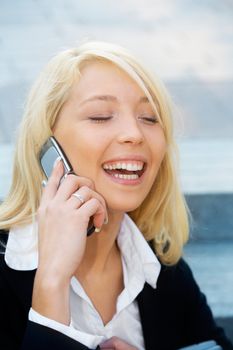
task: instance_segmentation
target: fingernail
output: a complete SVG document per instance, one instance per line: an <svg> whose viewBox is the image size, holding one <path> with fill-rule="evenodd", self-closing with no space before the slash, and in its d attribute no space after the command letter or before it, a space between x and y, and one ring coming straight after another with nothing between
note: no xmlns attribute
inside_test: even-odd
<svg viewBox="0 0 233 350"><path fill-rule="evenodd" d="M46 179L45 181L44 179L41 184L43 188L46 187L47 183Z"/></svg>
<svg viewBox="0 0 233 350"><path fill-rule="evenodd" d="M99 228L100 227L96 227L95 230L95 232L99 233L101 231L101 227Z"/></svg>
<svg viewBox="0 0 233 350"><path fill-rule="evenodd" d="M55 168L58 163L61 159L60 155L59 157L57 157L54 163L53 168Z"/></svg>
<svg viewBox="0 0 233 350"><path fill-rule="evenodd" d="M108 217L106 217L104 221L104 224L107 225L108 223Z"/></svg>

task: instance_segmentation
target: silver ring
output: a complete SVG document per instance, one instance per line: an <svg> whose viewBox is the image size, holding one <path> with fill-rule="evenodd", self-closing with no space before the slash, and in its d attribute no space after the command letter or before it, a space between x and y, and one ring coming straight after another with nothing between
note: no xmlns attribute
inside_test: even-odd
<svg viewBox="0 0 233 350"><path fill-rule="evenodd" d="M81 195L77 193L73 193L72 196L75 196L83 205L85 202L85 201L82 195Z"/></svg>

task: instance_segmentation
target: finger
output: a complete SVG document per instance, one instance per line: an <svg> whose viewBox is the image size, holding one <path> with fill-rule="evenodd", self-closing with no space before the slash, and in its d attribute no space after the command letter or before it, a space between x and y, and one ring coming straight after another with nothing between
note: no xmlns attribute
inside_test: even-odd
<svg viewBox="0 0 233 350"><path fill-rule="evenodd" d="M83 177L78 176L73 174L68 174L70 175L67 175L63 182L61 184L56 194L56 200L59 201L65 201L71 197L72 193L73 193L79 189L80 187L85 186L93 190L94 188L94 183L90 179Z"/></svg>
<svg viewBox="0 0 233 350"><path fill-rule="evenodd" d="M124 350L137 350L134 346L130 345L126 342L119 338L114 336L106 341L104 343L100 344L100 348L105 350L107 349Z"/></svg>
<svg viewBox="0 0 233 350"><path fill-rule="evenodd" d="M75 208L79 208L79 207L90 199L93 198L95 198L100 201L103 206L104 207L106 212L106 217L107 215L107 210L105 201L102 196L98 193L92 190L88 187L87 186L83 186L79 188L79 190L73 193L72 194L69 199L67 203L70 207L71 209Z"/></svg>
<svg viewBox="0 0 233 350"><path fill-rule="evenodd" d="M61 159L56 161L52 172L50 177L49 178L45 187L43 188L41 201L41 205L43 205L47 203L49 201L55 196L60 183L60 181L64 173L64 167L62 162Z"/></svg>
<svg viewBox="0 0 233 350"><path fill-rule="evenodd" d="M88 225L90 218L93 217L93 225L97 228L101 228L104 222L105 218L105 209L101 203L100 201L95 198L92 198L82 205L80 207L77 211L77 215L82 217L87 217L87 222L86 224Z"/></svg>

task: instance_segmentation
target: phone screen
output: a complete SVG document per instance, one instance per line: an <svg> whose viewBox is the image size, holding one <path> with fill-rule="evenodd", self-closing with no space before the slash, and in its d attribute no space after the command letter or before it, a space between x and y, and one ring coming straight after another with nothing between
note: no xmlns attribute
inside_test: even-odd
<svg viewBox="0 0 233 350"><path fill-rule="evenodd" d="M62 148L54 137L50 137L42 147L39 157L40 159L40 163L45 175L46 175L47 179L49 178L52 172L55 160L59 157L61 157L64 166L65 174L68 173L72 173L73 171L72 167Z"/></svg>

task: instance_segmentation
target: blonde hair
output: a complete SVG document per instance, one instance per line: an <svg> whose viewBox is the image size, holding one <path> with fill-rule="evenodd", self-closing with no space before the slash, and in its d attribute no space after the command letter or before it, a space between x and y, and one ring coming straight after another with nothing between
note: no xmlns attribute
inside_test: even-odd
<svg viewBox="0 0 233 350"><path fill-rule="evenodd" d="M110 62L122 69L137 82L148 98L158 117L163 129L167 144L167 150L154 183L148 195L140 207L129 214L148 241L153 240L156 254L164 264L175 264L181 256L184 243L187 241L189 228L188 219L188 209L180 188L177 176L177 152L173 132L171 102L162 83L156 78L151 76L129 52L118 46L107 43L94 41L85 43L78 47L61 52L50 61L38 78L31 90L25 108L25 112L19 130L19 134L14 157L12 184L8 196L0 207L0 229L8 229L13 226L24 225L33 221L40 202L41 194L41 183L43 176L38 160L38 154L43 144L52 133L52 129L60 110L69 97L69 93L73 84L80 76L82 68L86 65L94 61Z"/></svg>

